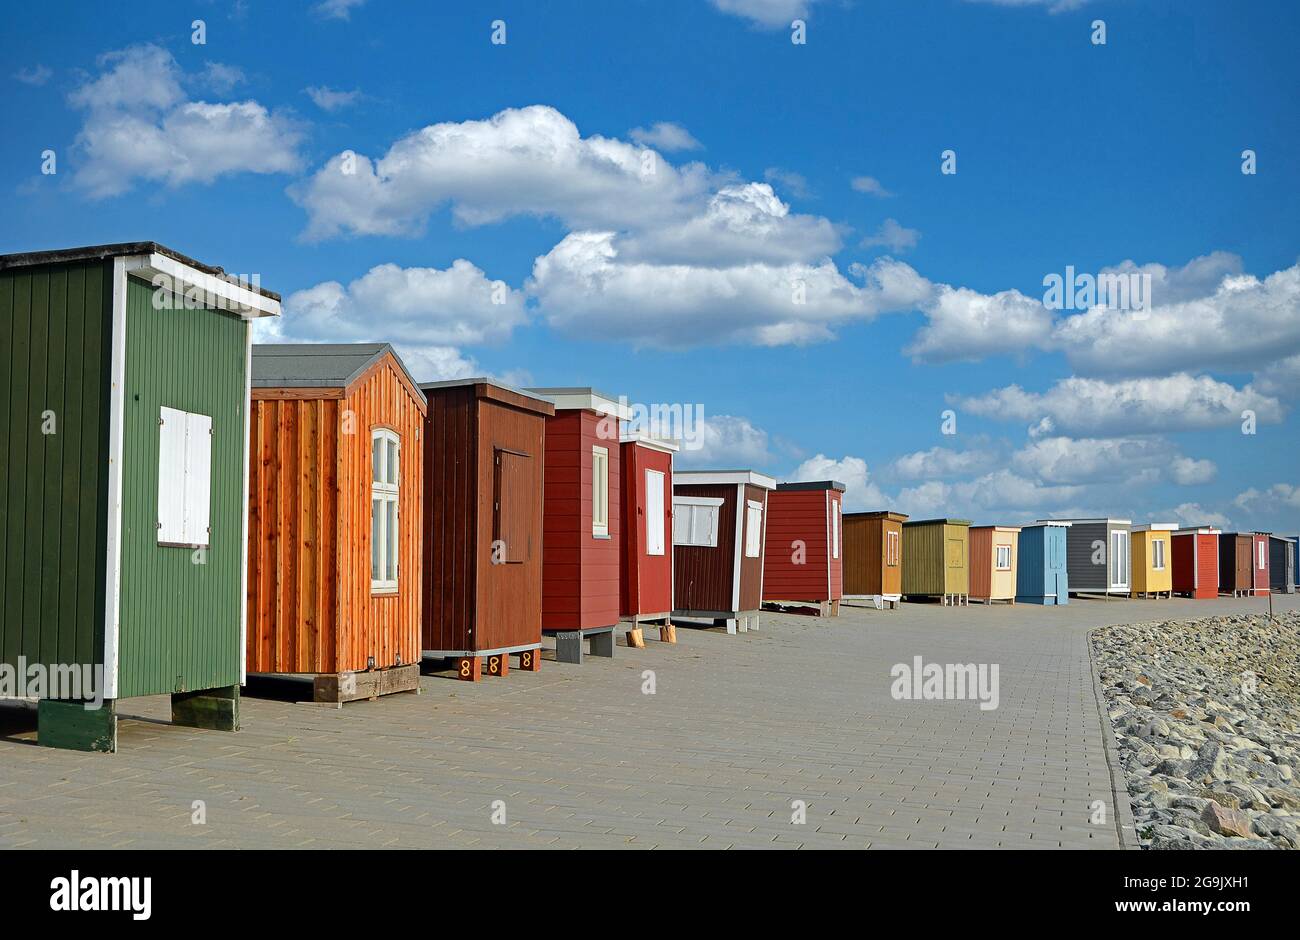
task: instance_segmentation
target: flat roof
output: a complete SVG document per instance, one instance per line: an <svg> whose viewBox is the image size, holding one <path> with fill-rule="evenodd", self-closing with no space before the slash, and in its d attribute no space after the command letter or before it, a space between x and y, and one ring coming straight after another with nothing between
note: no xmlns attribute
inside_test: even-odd
<svg viewBox="0 0 1300 940"><path fill-rule="evenodd" d="M87 260L102 260L123 256L159 254L202 272L243 287L248 290L278 302L282 299L280 294L241 280L225 272L223 268L203 263L155 241L139 241L0 255L0 270L39 265L65 263Z"/></svg>
<svg viewBox="0 0 1300 940"><path fill-rule="evenodd" d="M968 527L972 525L971 520L952 518L936 518L932 519L907 521L904 525L915 526L933 524L942 524L966 526Z"/></svg>
<svg viewBox="0 0 1300 940"><path fill-rule="evenodd" d="M705 471L674 471L674 483L684 485L737 484L745 483L771 490L776 488L776 481L774 477L751 470L709 470Z"/></svg>
<svg viewBox="0 0 1300 940"><path fill-rule="evenodd" d="M1175 523L1146 523L1133 526L1133 531L1176 531L1180 526Z"/></svg>
<svg viewBox="0 0 1300 940"><path fill-rule="evenodd" d="M1021 528L1028 528L1046 526L1053 526L1070 527L1073 523L1069 521L1059 520L1039 520L1039 521L1024 524Z"/></svg>
<svg viewBox="0 0 1300 940"><path fill-rule="evenodd" d="M680 451L681 444L679 440L654 436L642 431L629 431L625 429L620 436L620 443L630 443L637 444L669 453L676 453Z"/></svg>
<svg viewBox="0 0 1300 940"><path fill-rule="evenodd" d="M1040 523L1046 523L1067 521L1072 523L1079 524L1098 523L1131 526L1133 520L1116 518L1106 517L1102 518L1044 519L1036 520Z"/></svg>
<svg viewBox="0 0 1300 940"><path fill-rule="evenodd" d="M777 491L801 491L834 490L842 493L846 491L845 484L832 480L825 481L805 481L782 483L778 483L776 487Z"/></svg>
<svg viewBox="0 0 1300 940"><path fill-rule="evenodd" d="M590 387L536 387L526 390L530 393L541 396L553 403L556 410L586 410L617 417L623 420L630 420L630 409L617 397Z"/></svg>
<svg viewBox="0 0 1300 940"><path fill-rule="evenodd" d="M420 390L433 390L441 388L448 388L472 386L483 384L504 390L551 405L550 399L543 396L488 377L470 377L470 378L418 383Z"/></svg>
<svg viewBox="0 0 1300 940"><path fill-rule="evenodd" d="M1023 528L1020 526L1012 526L997 524L984 524L980 525L972 525L971 529L987 529L997 531L1019 532Z"/></svg>
<svg viewBox="0 0 1300 940"><path fill-rule="evenodd" d="M1191 534L1202 534L1217 535L1222 534L1222 530L1212 526L1196 526L1192 527L1186 527L1175 530L1174 535Z"/></svg>
<svg viewBox="0 0 1300 940"><path fill-rule="evenodd" d="M905 521L910 517L906 514L888 510L883 510L879 511L857 511L844 513L844 518L889 518L898 521Z"/></svg>

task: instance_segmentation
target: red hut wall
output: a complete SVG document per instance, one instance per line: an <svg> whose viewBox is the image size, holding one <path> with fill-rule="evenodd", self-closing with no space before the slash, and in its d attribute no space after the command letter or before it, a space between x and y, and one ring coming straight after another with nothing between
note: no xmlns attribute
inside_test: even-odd
<svg viewBox="0 0 1300 940"><path fill-rule="evenodd" d="M673 608L672 481L673 456L669 453L631 441L620 446L621 486L622 505L620 523L623 535L623 549L621 555L620 612L623 617L671 613ZM663 474L663 552L657 555L650 554L648 545L649 503L647 470Z"/></svg>
<svg viewBox="0 0 1300 940"><path fill-rule="evenodd" d="M1171 549L1172 563L1173 591L1201 599L1217 597L1219 584L1218 537L1213 534L1188 534L1173 536Z"/></svg>
<svg viewBox="0 0 1300 940"><path fill-rule="evenodd" d="M840 493L833 490L778 490L768 492L768 515L765 543L766 554L762 596L764 600L819 601L839 599L842 595L842 544L839 558L832 558L832 527Z"/></svg>
<svg viewBox="0 0 1300 940"><path fill-rule="evenodd" d="M562 410L546 420L543 549L542 624L545 630L589 629L617 624L620 616L620 449L617 420L587 410ZM593 449L596 445L608 451L608 537L594 536L592 527Z"/></svg>
<svg viewBox="0 0 1300 940"><path fill-rule="evenodd" d="M1270 562L1269 537L1267 533L1253 533L1252 538L1252 566L1254 595L1265 595L1270 593Z"/></svg>
<svg viewBox="0 0 1300 940"><path fill-rule="evenodd" d="M758 534L758 557L750 557L745 554L749 514L744 509L751 500L762 505L761 525L766 527L770 505L768 499L770 492L762 487L746 484L743 487L743 502L740 508L742 527L740 543L741 547L740 602L737 611L755 611L761 608L762 603L765 568L765 548L766 534L765 530Z"/></svg>

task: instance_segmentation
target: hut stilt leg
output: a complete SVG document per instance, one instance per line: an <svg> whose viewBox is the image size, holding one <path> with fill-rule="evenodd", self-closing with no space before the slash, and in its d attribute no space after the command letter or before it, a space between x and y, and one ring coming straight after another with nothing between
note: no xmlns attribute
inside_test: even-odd
<svg viewBox="0 0 1300 940"><path fill-rule="evenodd" d="M213 730L239 731L239 710L240 694L238 685L226 687L171 694L172 724Z"/></svg>
<svg viewBox="0 0 1300 940"><path fill-rule="evenodd" d="M41 699L38 704L38 721L37 744L44 746L74 750L112 753L117 750L117 722L114 700L106 700L99 707L87 709L84 701Z"/></svg>

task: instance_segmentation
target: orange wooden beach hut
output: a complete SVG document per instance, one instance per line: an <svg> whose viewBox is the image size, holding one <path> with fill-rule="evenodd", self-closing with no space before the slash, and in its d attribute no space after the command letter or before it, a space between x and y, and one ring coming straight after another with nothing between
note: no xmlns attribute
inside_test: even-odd
<svg viewBox="0 0 1300 940"><path fill-rule="evenodd" d="M419 522L422 504L422 433L427 401L388 344L254 345L253 350L250 426L247 672L314 675L314 699L337 703L418 688L421 614Z"/></svg>

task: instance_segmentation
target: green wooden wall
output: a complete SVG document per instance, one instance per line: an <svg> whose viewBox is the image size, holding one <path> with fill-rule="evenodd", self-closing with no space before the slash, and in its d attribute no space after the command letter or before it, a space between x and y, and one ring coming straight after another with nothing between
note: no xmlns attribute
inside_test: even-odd
<svg viewBox="0 0 1300 940"><path fill-rule="evenodd" d="M108 447L108 385L111 330L111 263L97 261L0 272L0 662L15 666L20 655L30 663L94 664L103 661L104 574ZM54 434L43 433L43 413L52 412Z"/></svg>
<svg viewBox="0 0 1300 940"><path fill-rule="evenodd" d="M240 670L241 576L245 440L247 323L220 310L154 310L150 285L132 278L128 288L123 487L123 547L120 588L119 697L201 689L239 684ZM162 405L213 417L211 520L211 544L203 564L196 564L193 549L157 546L159 416Z"/></svg>

